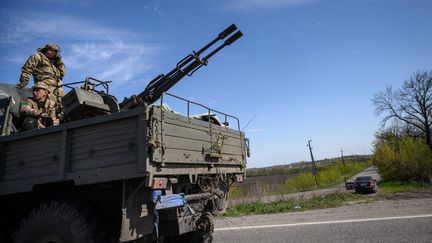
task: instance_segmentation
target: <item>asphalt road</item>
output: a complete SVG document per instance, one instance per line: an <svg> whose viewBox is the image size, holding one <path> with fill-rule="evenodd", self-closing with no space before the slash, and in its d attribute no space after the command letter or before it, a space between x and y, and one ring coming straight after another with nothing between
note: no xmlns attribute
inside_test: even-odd
<svg viewBox="0 0 432 243"><path fill-rule="evenodd" d="M370 176L374 179L378 181L382 180L381 179L380 175L378 173L378 168L376 166L373 166L369 167L364 170L353 177L350 179L355 180L356 177L363 176Z"/></svg>
<svg viewBox="0 0 432 243"><path fill-rule="evenodd" d="M339 208L315 210L280 214L248 216L244 217L224 218L216 220L214 238L214 242L317 242L432 242L432 193L414 193L400 194L371 203L363 203L343 206Z"/></svg>

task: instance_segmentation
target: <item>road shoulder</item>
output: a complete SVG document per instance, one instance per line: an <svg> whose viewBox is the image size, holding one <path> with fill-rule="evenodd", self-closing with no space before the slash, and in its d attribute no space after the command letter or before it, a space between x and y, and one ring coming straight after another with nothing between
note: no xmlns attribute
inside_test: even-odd
<svg viewBox="0 0 432 243"><path fill-rule="evenodd" d="M261 215L254 215L238 217L221 217L216 219L215 224L215 228L220 228L277 224L298 223L320 221L345 220L385 217L421 215L432 213L432 192L428 191L426 192L420 192L398 193L391 195L380 196L378 195L373 195L375 201L369 202L352 202L341 207L284 213Z"/></svg>

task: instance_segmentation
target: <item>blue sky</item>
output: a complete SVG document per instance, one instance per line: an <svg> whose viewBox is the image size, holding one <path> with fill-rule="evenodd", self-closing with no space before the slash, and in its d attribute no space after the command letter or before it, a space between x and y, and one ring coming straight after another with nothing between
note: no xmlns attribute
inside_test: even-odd
<svg viewBox="0 0 432 243"><path fill-rule="evenodd" d="M397 88L417 70L431 70L432 41L432 0L284 0L158 1L22 0L2 0L0 6L0 83L18 83L21 67L29 55L45 44L53 42L60 45L67 70L64 83L78 81L88 76L114 81L110 91L121 100L126 96L141 92L150 79L159 74L169 72L181 58L204 45L230 24L235 23L244 34L242 38L210 59L209 65L179 82L170 92L239 117L243 127L250 121L245 131L251 142L252 155L248 163L250 168L310 160L307 142L311 138L315 159L339 157L341 148L345 154L371 154L374 133L379 129L380 117L375 116L371 99L375 93L385 89L387 84Z"/></svg>

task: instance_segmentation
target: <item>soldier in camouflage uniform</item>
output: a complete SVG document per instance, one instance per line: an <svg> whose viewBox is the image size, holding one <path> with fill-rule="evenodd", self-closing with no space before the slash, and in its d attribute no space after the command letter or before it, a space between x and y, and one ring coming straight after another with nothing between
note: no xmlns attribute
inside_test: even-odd
<svg viewBox="0 0 432 243"><path fill-rule="evenodd" d="M65 74L65 66L61 59L59 47L55 44L48 44L43 47L37 49L38 53L31 55L26 62L22 68L22 72L20 78L20 83L15 86L18 88L22 88L28 85L30 73L33 77L35 84L40 83L45 83L48 87L50 93L48 97L52 100L59 104L62 96L63 96L63 89L59 88L62 83L62 79Z"/></svg>
<svg viewBox="0 0 432 243"><path fill-rule="evenodd" d="M30 130L38 128L42 128L59 124L59 120L57 116L57 107L56 103L48 98L49 91L49 87L44 83L37 83L33 88L33 97L26 98L21 101L19 110L21 115L24 119L23 121L22 130Z"/></svg>

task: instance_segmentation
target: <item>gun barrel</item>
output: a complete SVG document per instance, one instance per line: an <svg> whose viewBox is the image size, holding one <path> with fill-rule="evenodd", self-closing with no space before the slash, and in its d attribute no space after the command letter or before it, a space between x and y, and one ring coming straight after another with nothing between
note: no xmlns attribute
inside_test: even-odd
<svg viewBox="0 0 432 243"><path fill-rule="evenodd" d="M196 52L188 55L177 63L176 67L165 75L161 74L151 80L143 92L138 95L134 95L128 98L119 104L120 108L124 110L133 108L140 104L151 104L159 99L162 94L167 91L186 75L190 76L201 67L207 65L208 59L225 47L233 43L243 35L240 31L235 32L238 28L233 24L218 34L217 37ZM205 52L219 41L223 40L228 37L223 43L208 54L203 59L199 56Z"/></svg>
<svg viewBox="0 0 432 243"><path fill-rule="evenodd" d="M196 52L199 56L201 54L220 40L222 40L235 31L237 28L235 24L232 24L223 31L221 33L220 32L216 38L202 48Z"/></svg>
<svg viewBox="0 0 432 243"><path fill-rule="evenodd" d="M230 45L238 39L243 35L241 31L238 31L234 34L228 39L220 46L210 53L204 58L202 59L207 60L222 49L227 46Z"/></svg>
<svg viewBox="0 0 432 243"><path fill-rule="evenodd" d="M230 45L238 39L243 36L243 35L241 31L237 31L236 33L232 35L229 39L226 40L224 44L226 45Z"/></svg>
<svg viewBox="0 0 432 243"><path fill-rule="evenodd" d="M225 38L236 30L237 30L237 28L235 24L232 24L223 31L218 35L218 38L221 40Z"/></svg>

